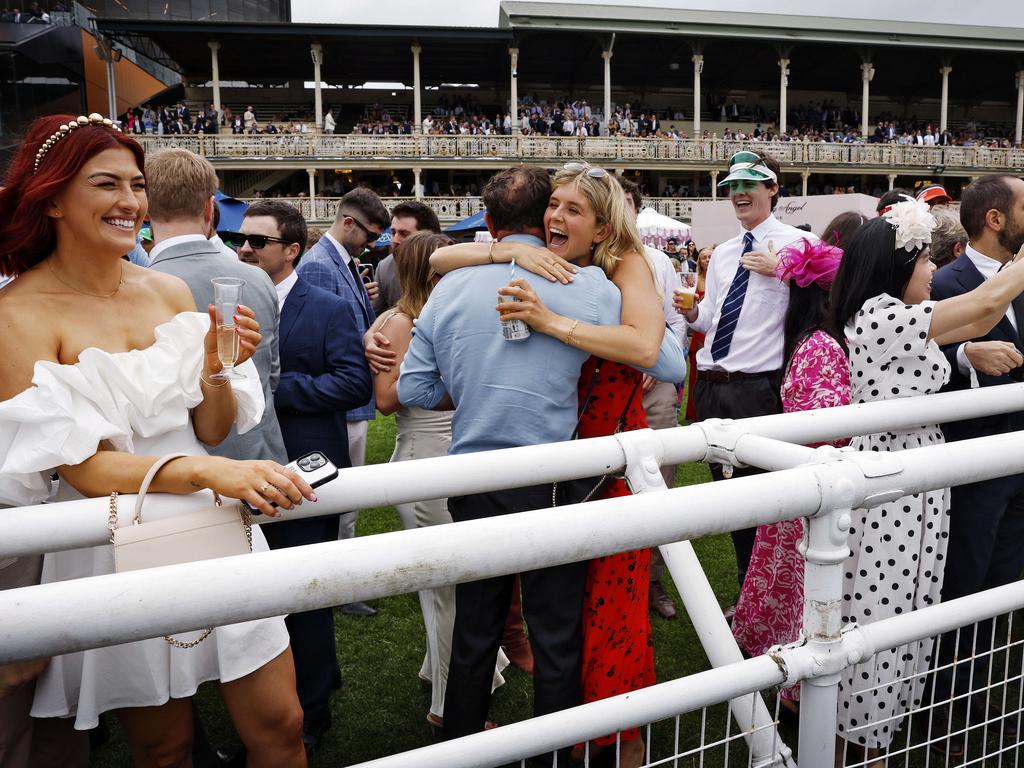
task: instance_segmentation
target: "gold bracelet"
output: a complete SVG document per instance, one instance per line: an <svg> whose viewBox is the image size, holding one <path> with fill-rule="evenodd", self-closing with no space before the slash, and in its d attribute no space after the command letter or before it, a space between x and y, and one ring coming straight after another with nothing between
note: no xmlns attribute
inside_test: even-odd
<svg viewBox="0 0 1024 768"><path fill-rule="evenodd" d="M488 251L489 263L494 264L495 263L493 255L493 248L496 241L492 240L490 243Z"/></svg>
<svg viewBox="0 0 1024 768"><path fill-rule="evenodd" d="M570 346L579 346L579 342L574 335L576 329L580 321L578 319L574 319L571 325L565 340L565 343Z"/></svg>
<svg viewBox="0 0 1024 768"><path fill-rule="evenodd" d="M219 388L227 385L229 381L225 380L218 384L214 384L214 383L204 378L201 371L200 376L201 382L212 388Z"/></svg>

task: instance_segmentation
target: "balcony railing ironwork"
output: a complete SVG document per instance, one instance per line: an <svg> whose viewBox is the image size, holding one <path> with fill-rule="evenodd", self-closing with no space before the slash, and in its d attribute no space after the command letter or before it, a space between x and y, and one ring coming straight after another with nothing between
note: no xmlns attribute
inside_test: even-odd
<svg viewBox="0 0 1024 768"><path fill-rule="evenodd" d="M186 148L215 161L306 159L312 161L386 161L434 162L448 159L515 162L588 160L596 163L634 165L676 163L698 169L724 164L733 153L744 148L766 151L778 159L783 167L878 170L886 169L924 172L1024 170L1024 148L950 147L860 143L848 144L801 141L781 142L744 142L716 139L662 139L654 138L511 136L379 136L310 134L302 135L195 135L138 137L148 151L172 145Z"/></svg>

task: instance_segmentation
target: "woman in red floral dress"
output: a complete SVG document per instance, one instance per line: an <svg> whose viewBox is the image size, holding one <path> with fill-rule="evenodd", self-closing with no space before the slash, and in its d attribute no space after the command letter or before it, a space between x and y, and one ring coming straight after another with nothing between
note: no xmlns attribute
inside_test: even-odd
<svg viewBox="0 0 1024 768"><path fill-rule="evenodd" d="M805 242L803 247L790 247L780 252L777 273L781 279L790 280L790 301L785 324L787 362L781 392L783 411L790 412L846 405L850 403L850 367L845 351L834 335L824 328L829 289L843 253L841 249L821 242ZM751 561L737 603L732 629L740 647L749 655L761 655L773 646L797 641L802 626L804 560L798 549L805 528L800 518L757 527ZM799 686L782 690L783 706L794 712L799 698ZM834 444L844 446L845 440Z"/></svg>

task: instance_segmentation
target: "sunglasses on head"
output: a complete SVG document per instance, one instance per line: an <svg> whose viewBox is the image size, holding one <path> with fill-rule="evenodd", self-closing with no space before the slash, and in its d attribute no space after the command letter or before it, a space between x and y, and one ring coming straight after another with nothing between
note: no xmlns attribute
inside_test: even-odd
<svg viewBox="0 0 1024 768"><path fill-rule="evenodd" d="M261 250L270 242L282 244L291 244L287 240L277 237L253 234L247 234L236 232L226 232L221 233L222 239L229 247L236 248L241 248L247 241L253 250Z"/></svg>
<svg viewBox="0 0 1024 768"><path fill-rule="evenodd" d="M587 176L597 179L606 177L610 174L604 169L599 167L590 166L589 164L576 162L571 162L563 165L564 170L574 173L581 173L585 172Z"/></svg>

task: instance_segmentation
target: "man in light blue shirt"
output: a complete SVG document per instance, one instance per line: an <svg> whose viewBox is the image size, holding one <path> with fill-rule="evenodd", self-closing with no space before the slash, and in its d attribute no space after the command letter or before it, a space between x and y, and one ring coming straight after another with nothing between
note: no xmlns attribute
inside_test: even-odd
<svg viewBox="0 0 1024 768"><path fill-rule="evenodd" d="M456 406L451 453L464 453L569 440L577 420L577 386L581 368L590 353L535 331L526 341L505 341L495 308L498 289L510 282L510 265L491 264L453 271L438 284L420 315L402 366L397 392L403 405L433 408L449 393ZM535 716L580 704L582 609L586 562L541 569L521 574L524 608L534 652ZM483 730L487 713L493 668L515 576L510 575L457 585L455 623L444 715L444 736L452 738ZM492 236L543 246L543 215L552 190L546 170L520 166L494 175L482 192ZM566 286L517 270L552 311L592 324L620 324L621 295L598 267L585 267ZM448 499L454 521L464 521L551 506L550 484ZM683 377L686 358L675 336L666 332L658 364L648 372L659 378Z"/></svg>

